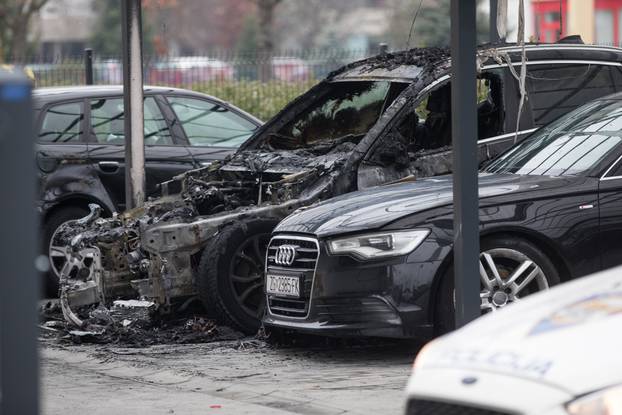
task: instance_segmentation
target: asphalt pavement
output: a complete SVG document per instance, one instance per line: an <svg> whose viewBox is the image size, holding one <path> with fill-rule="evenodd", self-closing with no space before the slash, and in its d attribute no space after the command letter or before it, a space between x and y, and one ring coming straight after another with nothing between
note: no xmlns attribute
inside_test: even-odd
<svg viewBox="0 0 622 415"><path fill-rule="evenodd" d="M218 341L203 344L159 345L139 348L110 345L75 345L41 340L42 413L47 415L156 414L298 414L321 415L346 414L401 414L404 406L404 390L418 346L407 342L377 342L370 345L341 343L330 346L296 347L279 347L251 338L240 340Z"/></svg>

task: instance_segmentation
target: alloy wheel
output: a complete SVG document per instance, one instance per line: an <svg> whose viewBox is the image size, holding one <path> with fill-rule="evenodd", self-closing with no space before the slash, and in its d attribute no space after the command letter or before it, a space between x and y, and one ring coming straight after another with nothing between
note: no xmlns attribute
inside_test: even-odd
<svg viewBox="0 0 622 415"><path fill-rule="evenodd" d="M63 222L54 232L51 237L49 242L48 255L50 264L50 268L56 278L60 281L60 273L67 261L66 247L55 243L60 231L68 225L76 221L77 220L68 220L70 221Z"/></svg>
<svg viewBox="0 0 622 415"><path fill-rule="evenodd" d="M495 248L481 252L479 262L481 285L480 299L482 313L494 312L511 303L516 302L527 295L550 288L549 283L544 272L538 264L522 252L508 248Z"/></svg>

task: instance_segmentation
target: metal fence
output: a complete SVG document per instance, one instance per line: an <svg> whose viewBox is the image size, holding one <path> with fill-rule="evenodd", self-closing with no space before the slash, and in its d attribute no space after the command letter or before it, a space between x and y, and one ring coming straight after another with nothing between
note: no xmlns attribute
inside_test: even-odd
<svg viewBox="0 0 622 415"><path fill-rule="evenodd" d="M144 57L144 84L185 88L206 93L228 101L266 121L291 100L305 91L332 71L350 62L370 56L379 51L359 50L313 50L311 51L287 51L271 54L218 52L197 56ZM25 66L32 73L36 87L83 85L86 79L85 56L59 57L51 61L43 61L35 59L20 59L13 63ZM93 57L93 84L122 84L122 65L120 57L99 57L95 51Z"/></svg>

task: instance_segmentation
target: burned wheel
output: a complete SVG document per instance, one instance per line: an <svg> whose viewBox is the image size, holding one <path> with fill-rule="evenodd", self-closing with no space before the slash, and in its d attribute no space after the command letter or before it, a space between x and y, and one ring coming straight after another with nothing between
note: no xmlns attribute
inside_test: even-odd
<svg viewBox="0 0 622 415"><path fill-rule="evenodd" d="M259 329L265 306L264 284L265 256L271 233L279 221L275 219L254 219L229 225L222 229L204 249L196 277L197 290L201 299L209 311L213 313L222 323L230 325L246 333L253 334Z"/></svg>
<svg viewBox="0 0 622 415"><path fill-rule="evenodd" d="M559 275L554 265L544 252L529 241L510 236L496 236L482 240L480 250L480 307L482 314L494 312L531 294L547 289L560 282ZM455 327L454 317L455 301L453 278L453 268L450 268L441 281L439 293L437 297L435 329L438 334L442 334L451 330Z"/></svg>
<svg viewBox="0 0 622 415"><path fill-rule="evenodd" d="M59 282L59 273L66 261L64 251L64 247L58 246L54 243L54 238L59 227L64 224L84 217L88 215L89 211L83 207L75 206L69 206L53 212L52 212L46 220L43 229L43 243L41 248L43 254L48 256L50 263L50 269L45 275L45 294L50 297L54 297L58 296Z"/></svg>

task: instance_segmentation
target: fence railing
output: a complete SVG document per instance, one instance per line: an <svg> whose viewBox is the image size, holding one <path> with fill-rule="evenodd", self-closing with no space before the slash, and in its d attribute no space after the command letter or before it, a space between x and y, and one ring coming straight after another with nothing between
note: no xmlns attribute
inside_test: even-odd
<svg viewBox="0 0 622 415"><path fill-rule="evenodd" d="M368 57L386 49L382 43L379 48L372 50L347 50L333 49L327 50L281 51L273 54L220 51L202 54L198 56L148 56L144 58L144 84L185 88L209 94L229 102L265 120L270 118L292 99L304 92L332 71L348 63ZM94 51L90 59L87 55L58 57L52 60L44 60L33 58L15 59L13 63L27 68L33 76L36 87L84 85L88 77L85 62L92 61L92 79L94 84L122 84L123 78L121 57L101 57Z"/></svg>
<svg viewBox="0 0 622 415"><path fill-rule="evenodd" d="M313 50L309 51L287 51L273 54L218 52L195 56L144 57L144 81L146 85L155 85L185 88L209 94L229 102L263 119L268 119L291 100L305 91L332 71L350 62L370 56L378 51L358 50ZM88 71L85 64L90 59L86 56L60 57L51 61L43 61L35 59L20 59L14 63L25 66L32 73L36 87L82 85L86 84ZM93 51L92 60L92 78L94 84L121 84L123 80L121 57L100 57Z"/></svg>

